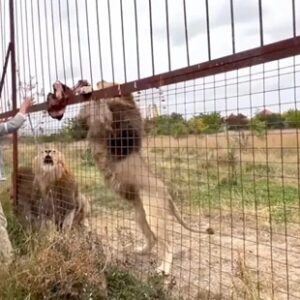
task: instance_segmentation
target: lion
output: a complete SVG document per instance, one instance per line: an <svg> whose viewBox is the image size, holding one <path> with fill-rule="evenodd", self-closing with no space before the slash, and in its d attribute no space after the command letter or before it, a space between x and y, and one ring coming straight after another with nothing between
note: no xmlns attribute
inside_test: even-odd
<svg viewBox="0 0 300 300"><path fill-rule="evenodd" d="M89 198L80 192L79 188L74 176L66 165L64 155L59 151L50 147L48 147L40 151L40 153L32 160L32 168L34 176L32 199L36 199L36 193L40 193L41 202L38 205L38 211L37 213L41 219L41 225L42 227L52 222L60 229L65 230L69 230L74 224L82 226L89 231L90 202Z"/></svg>
<svg viewBox="0 0 300 300"><path fill-rule="evenodd" d="M128 94L113 98L107 99L93 99L83 105L78 116L81 121L85 122L88 128L87 138L89 141L92 153L98 168L104 175L106 181L120 196L133 204L136 214L136 220L145 238L146 242L144 246L136 249L137 253L144 254L150 252L156 242L159 244L159 257L163 262L158 266L157 271L166 275L170 273L173 258L172 247L172 237L168 234L167 227L169 222L168 217L171 216L175 217L180 224L187 229L193 232L203 232L198 230L192 229L183 221L171 197L167 187L160 178L152 173L141 155L143 128L143 124L141 114L136 104L132 95ZM114 84L103 81L97 84L98 89L111 86ZM207 228L206 233L213 234L213 229Z"/></svg>

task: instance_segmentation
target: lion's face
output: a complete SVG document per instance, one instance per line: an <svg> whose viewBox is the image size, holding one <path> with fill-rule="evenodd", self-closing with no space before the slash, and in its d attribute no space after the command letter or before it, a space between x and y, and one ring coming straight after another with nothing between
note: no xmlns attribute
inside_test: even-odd
<svg viewBox="0 0 300 300"><path fill-rule="evenodd" d="M56 150L52 149L42 150L42 157L41 155L42 161L42 165L43 163L44 168L51 168L57 164L61 155Z"/></svg>
<svg viewBox="0 0 300 300"><path fill-rule="evenodd" d="M43 172L51 172L55 170L59 166L64 166L64 160L65 162L64 156L61 152L53 148L47 148L42 150L41 150L37 158L37 162L40 168Z"/></svg>

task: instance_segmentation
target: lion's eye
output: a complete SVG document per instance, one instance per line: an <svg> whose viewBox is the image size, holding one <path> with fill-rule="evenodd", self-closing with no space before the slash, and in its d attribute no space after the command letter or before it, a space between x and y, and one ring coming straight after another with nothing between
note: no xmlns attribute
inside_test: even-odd
<svg viewBox="0 0 300 300"><path fill-rule="evenodd" d="M56 153L56 151L54 150L51 152Z"/></svg>

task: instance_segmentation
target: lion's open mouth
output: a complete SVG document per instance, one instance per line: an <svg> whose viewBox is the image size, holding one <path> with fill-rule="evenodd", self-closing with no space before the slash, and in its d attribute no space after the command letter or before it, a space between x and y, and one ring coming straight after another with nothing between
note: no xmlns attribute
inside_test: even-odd
<svg viewBox="0 0 300 300"><path fill-rule="evenodd" d="M44 159L44 164L48 164L53 165L54 162L53 161L52 157L50 155L46 155Z"/></svg>

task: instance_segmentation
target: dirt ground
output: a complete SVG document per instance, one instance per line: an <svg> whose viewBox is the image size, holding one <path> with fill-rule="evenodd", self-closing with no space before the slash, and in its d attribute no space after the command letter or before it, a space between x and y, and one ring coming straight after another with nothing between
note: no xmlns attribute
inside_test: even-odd
<svg viewBox="0 0 300 300"><path fill-rule="evenodd" d="M265 222L259 222L255 226L255 221L249 217L223 215L222 218L218 217L210 218L211 225L215 230L215 236L200 235L188 232L174 221L169 233L173 236L174 245L173 250L174 256L172 274L165 282L173 291L173 295L181 299L300 299L300 234L299 227L287 228L283 226L272 226L272 233ZM132 250L135 245L143 242L143 238L136 226L133 213L124 211L112 212L101 209L93 219L93 228L106 239L107 250L111 255L112 259L132 269L142 277L146 274L153 274L157 259L156 255L157 247L152 250L152 255L142 256L135 255ZM193 216L191 225L196 227L200 225L204 230L207 226L209 219L203 216L199 225L199 217Z"/></svg>

